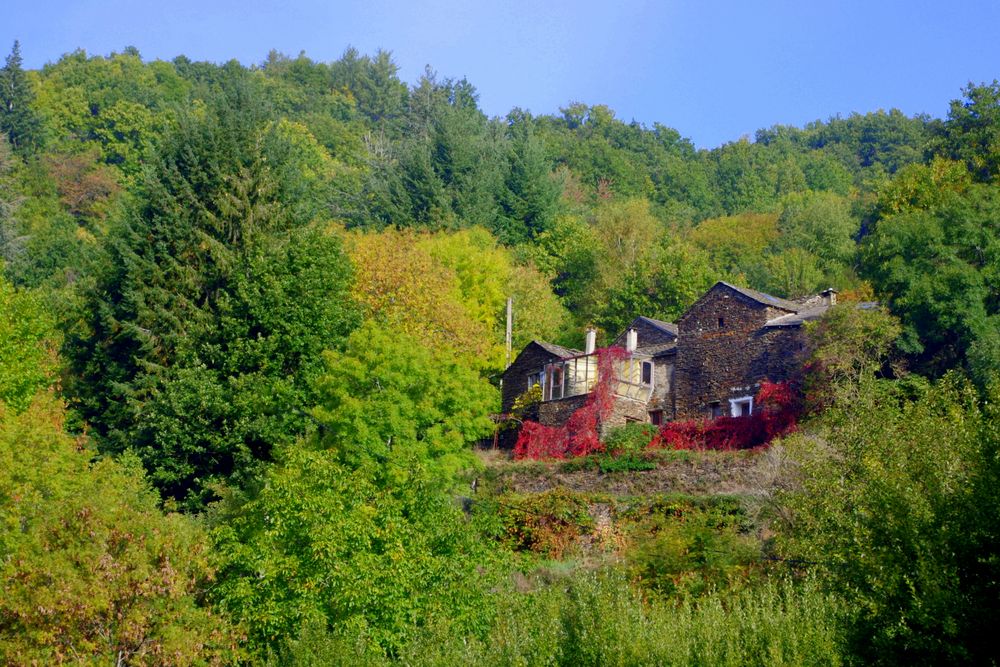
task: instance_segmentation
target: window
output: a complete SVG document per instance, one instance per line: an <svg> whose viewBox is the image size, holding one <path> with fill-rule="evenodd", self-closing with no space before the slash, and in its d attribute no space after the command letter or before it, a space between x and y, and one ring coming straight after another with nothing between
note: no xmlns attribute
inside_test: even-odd
<svg viewBox="0 0 1000 667"><path fill-rule="evenodd" d="M722 409L720 401L714 401L709 404L712 419L722 416Z"/></svg>
<svg viewBox="0 0 1000 667"><path fill-rule="evenodd" d="M663 416L663 410L656 410L649 412L650 423L654 425L659 426L664 423Z"/></svg>
<svg viewBox="0 0 1000 667"><path fill-rule="evenodd" d="M542 388L543 384L543 379L544 375L543 372L534 373L528 374L527 379L527 389L530 390L536 385Z"/></svg>
<svg viewBox="0 0 1000 667"><path fill-rule="evenodd" d="M651 361L642 361L641 376L641 383L648 385L652 384L653 380L653 365Z"/></svg>
<svg viewBox="0 0 1000 667"><path fill-rule="evenodd" d="M732 417L740 417L749 416L752 414L753 402L753 398L749 396L734 399L730 399L730 413Z"/></svg>
<svg viewBox="0 0 1000 667"><path fill-rule="evenodd" d="M718 328L721 329L725 328L725 318L723 317L719 317L718 320Z"/></svg>
<svg viewBox="0 0 1000 667"><path fill-rule="evenodd" d="M549 385L550 389L550 399L555 400L563 397L563 386L564 382L563 367L560 365L552 365L550 368L550 381Z"/></svg>

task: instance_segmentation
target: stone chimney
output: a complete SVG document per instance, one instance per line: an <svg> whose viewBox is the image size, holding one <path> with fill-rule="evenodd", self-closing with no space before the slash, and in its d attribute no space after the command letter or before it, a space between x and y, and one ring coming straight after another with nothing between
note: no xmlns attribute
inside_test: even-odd
<svg viewBox="0 0 1000 667"><path fill-rule="evenodd" d="M630 353L634 353L637 347L637 332L635 329L631 329L627 332L626 345L626 350Z"/></svg>
<svg viewBox="0 0 1000 667"><path fill-rule="evenodd" d="M824 305L828 306L832 306L836 305L837 301L837 291L832 288L828 288L819 294L822 298Z"/></svg>
<svg viewBox="0 0 1000 667"><path fill-rule="evenodd" d="M592 328L588 328L586 332L585 354L589 355L594 353L596 349L596 330Z"/></svg>

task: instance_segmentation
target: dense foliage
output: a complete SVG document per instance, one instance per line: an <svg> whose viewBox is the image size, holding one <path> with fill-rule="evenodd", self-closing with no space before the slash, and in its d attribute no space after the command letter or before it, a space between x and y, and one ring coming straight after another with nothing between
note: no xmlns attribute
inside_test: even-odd
<svg viewBox="0 0 1000 667"><path fill-rule="evenodd" d="M347 51L334 63L270 53L261 64L147 61L133 48L102 57L75 50L37 71L25 71L16 42L0 71L0 659L8 663L226 664L986 664L997 661L998 425L1000 345L1000 83L969 84L943 120L883 111L769 129L713 149L697 149L674 128L621 121L607 106L574 103L552 115L485 116L472 83L427 72L412 86L400 80L390 54ZM720 278L792 299L833 285L848 303L814 325L802 418L785 395L757 420L668 426L656 438L683 451L647 452L651 431L631 426L600 442L596 428L610 396L605 385L566 430L526 431L519 453L538 458L575 454L603 480L657 473L664 456L706 457L705 449L751 446L780 435L769 453L728 452L780 480L748 497L652 501L487 488L472 446L494 433L508 299L512 299L514 349L536 338L579 348L583 327L596 326L606 342L637 314L671 321Z"/></svg>

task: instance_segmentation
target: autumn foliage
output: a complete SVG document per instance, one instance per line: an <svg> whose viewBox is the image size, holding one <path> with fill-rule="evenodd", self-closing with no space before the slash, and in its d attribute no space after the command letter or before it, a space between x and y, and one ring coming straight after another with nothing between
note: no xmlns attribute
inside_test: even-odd
<svg viewBox="0 0 1000 667"><path fill-rule="evenodd" d="M750 449L766 445L774 438L794 430L801 410L800 392L791 382L774 383L764 380L755 398L756 411L751 416L677 421L664 424L649 442L648 449L724 450ZM608 348L598 351L600 379L584 405L573 414L563 427L553 427L531 422L525 422L514 449L515 459L560 459L603 452L605 448L599 437L600 422L610 414L614 401L614 360L624 358L627 354L622 348Z"/></svg>
<svg viewBox="0 0 1000 667"><path fill-rule="evenodd" d="M678 421L664 424L650 444L651 448L699 450L732 450L749 449L767 445L772 439L795 429L800 411L800 399L798 390L789 382L774 383L764 380L755 398L755 406L761 407L750 416Z"/></svg>
<svg viewBox="0 0 1000 667"><path fill-rule="evenodd" d="M611 347L597 350L598 370L598 380L589 395L584 405L575 411L563 426L558 427L548 426L529 421L525 422L514 448L514 458L519 459L560 459L569 457L584 456L603 451L604 447L599 438L599 429L601 421L609 416L614 404L614 389L617 379L614 363L627 357L628 353L621 347Z"/></svg>

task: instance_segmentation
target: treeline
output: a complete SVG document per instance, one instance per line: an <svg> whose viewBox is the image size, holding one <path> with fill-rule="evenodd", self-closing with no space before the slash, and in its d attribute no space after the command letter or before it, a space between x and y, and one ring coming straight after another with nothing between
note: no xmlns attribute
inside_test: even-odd
<svg viewBox="0 0 1000 667"><path fill-rule="evenodd" d="M0 503L0 657L11 663L70 661L94 655L137 664L321 660L603 664L612 641L648 647L633 660L666 660L672 649L655 638L671 623L700 624L705 637L726 625L723 608L777 621L749 639L728 636L732 663L761 662L789 631L816 641L781 648L786 663L839 662L875 634L879 660L934 656L977 661L991 649L964 647L977 621L963 614L939 625L896 615L926 602L921 591L885 610L861 596L872 616L862 623L815 585L713 592L700 608L644 607L631 582L610 576L526 597L511 587L510 572L522 562L475 511L467 518L452 500L476 462L470 444L492 434L507 297L515 302L515 347L537 338L573 345L587 323L613 335L636 314L672 320L716 280L724 279L792 298L838 286L849 300L878 299L899 319L886 336L850 337L860 349L882 340L877 354L845 369L827 359L829 406L846 405L862 394L871 408L935 400L945 415L965 414L978 440L955 465L979 466L975 499L990 503L991 414L982 404L1000 365L1000 84L970 85L943 120L881 112L770 130L711 150L697 150L674 129L621 122L608 107L573 104L552 117L515 109L504 119L483 115L472 84L427 73L413 86L401 82L388 52L366 57L350 49L332 64L273 53L261 64L144 61L134 49L104 57L74 52L37 71L24 71L16 43L0 74ZM816 494L832 504L812 508L797 496L781 505L824 523L789 522L788 555L849 548L827 530L842 507L879 498ZM842 425L876 416L842 413L826 430L831 456L916 438L899 407L896 429L867 442ZM917 560L952 490L928 469L896 471L941 491L913 540ZM988 616L990 560L973 573L949 560L949 578ZM585 596L634 621L593 633ZM954 554L988 558L994 527L986 523ZM691 660L722 661L705 643L689 645ZM871 571L860 569L855 579L828 579L854 593ZM894 627L904 627L922 644L892 645ZM531 622L538 608L561 620L558 627ZM931 577L942 611L956 604ZM838 483L828 468L816 468L817 485ZM872 474L861 456L857 475L866 489ZM881 528L852 525L862 543ZM937 541L935 557L945 560L954 543ZM893 595L913 584L900 568ZM839 633L842 626L857 629L856 645Z"/></svg>

